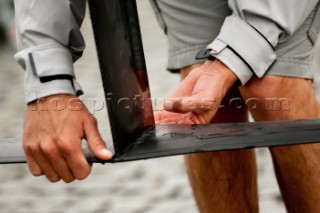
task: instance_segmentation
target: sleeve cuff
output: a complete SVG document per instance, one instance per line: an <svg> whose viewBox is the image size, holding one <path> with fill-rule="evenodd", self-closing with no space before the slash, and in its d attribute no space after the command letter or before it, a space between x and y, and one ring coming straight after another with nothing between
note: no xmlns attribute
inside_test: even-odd
<svg viewBox="0 0 320 213"><path fill-rule="evenodd" d="M212 56L219 59L235 73L239 77L240 81L244 84L252 77L253 73L259 78L263 77L269 68L276 59L275 51L268 41L258 32L251 26L238 16L231 16L226 18L226 19L219 35L207 48L211 51Z"/></svg>
<svg viewBox="0 0 320 213"><path fill-rule="evenodd" d="M29 103L37 100L41 98L47 97L52 95L63 94L67 94L79 96L83 94L82 90L80 86L77 82L77 81L70 82L69 80L56 80L54 81L45 83L40 85L36 87L30 88L25 90L25 95L26 103Z"/></svg>
<svg viewBox="0 0 320 213"><path fill-rule="evenodd" d="M229 49L225 43L219 40L216 40L213 44L213 49L209 48L211 49L210 54L210 55L224 63L232 72L234 72L242 84L243 85L247 83L251 78L253 75L252 71L248 68L248 67L233 51Z"/></svg>
<svg viewBox="0 0 320 213"><path fill-rule="evenodd" d="M69 50L65 48L57 46L51 45L47 45L43 46L40 46L33 48L26 49L16 54L15 58L25 71L25 92L27 104L38 99L52 95L61 94L68 94L79 95L83 94L81 87L75 79L72 56ZM54 79L48 82L44 82L43 79L45 79L56 76L70 76L70 80Z"/></svg>

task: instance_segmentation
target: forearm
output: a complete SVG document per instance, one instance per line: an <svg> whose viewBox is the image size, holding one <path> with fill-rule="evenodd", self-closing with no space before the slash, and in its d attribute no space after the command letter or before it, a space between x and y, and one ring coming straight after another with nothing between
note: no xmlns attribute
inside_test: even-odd
<svg viewBox="0 0 320 213"><path fill-rule="evenodd" d="M204 63L204 66L206 66L215 73L216 77L216 81L217 89L221 89L223 95L222 99L223 98L232 86L237 82L238 78L224 63L219 60L213 60L215 61L209 60Z"/></svg>

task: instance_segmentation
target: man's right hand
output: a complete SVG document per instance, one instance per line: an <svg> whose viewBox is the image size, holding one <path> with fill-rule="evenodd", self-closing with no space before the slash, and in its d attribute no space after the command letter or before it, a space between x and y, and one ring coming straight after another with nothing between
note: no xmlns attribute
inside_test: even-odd
<svg viewBox="0 0 320 213"><path fill-rule="evenodd" d="M106 146L97 129L97 122L84 105L77 97L70 95L55 95L36 102L29 103L25 116L23 142L23 146L26 156L29 168L31 172L34 176L40 176L44 175L52 182L57 182L62 179L64 182L69 183L75 180L81 180L85 178L90 174L92 166L87 162L81 146L82 139L86 139L90 150L96 157L102 160L108 160L112 157L112 153L107 150Z"/></svg>

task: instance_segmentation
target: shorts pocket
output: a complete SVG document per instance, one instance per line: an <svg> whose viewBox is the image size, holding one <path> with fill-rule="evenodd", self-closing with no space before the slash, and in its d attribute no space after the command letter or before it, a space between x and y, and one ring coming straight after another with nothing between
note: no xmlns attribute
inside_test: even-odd
<svg viewBox="0 0 320 213"><path fill-rule="evenodd" d="M308 36L312 43L315 44L318 38L320 31L320 8L318 3L317 6L315 7L317 7L314 18L310 26L309 33L308 31Z"/></svg>
<svg viewBox="0 0 320 213"><path fill-rule="evenodd" d="M160 26L164 31L165 34L167 34L167 27L163 18L162 13L161 15L161 10L158 4L157 0L150 0L151 5L155 13L157 19Z"/></svg>

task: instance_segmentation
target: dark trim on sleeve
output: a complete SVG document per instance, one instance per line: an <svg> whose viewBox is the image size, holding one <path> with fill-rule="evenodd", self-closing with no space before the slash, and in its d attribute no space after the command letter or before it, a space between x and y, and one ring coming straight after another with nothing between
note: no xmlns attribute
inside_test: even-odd
<svg viewBox="0 0 320 213"><path fill-rule="evenodd" d="M50 82L56 80L69 80L71 82L73 89L74 87L73 81L74 77L73 76L65 74L60 74L62 75L58 75L48 76L40 77L40 81L41 83L45 83Z"/></svg>
<svg viewBox="0 0 320 213"><path fill-rule="evenodd" d="M36 68L34 61L34 59L32 53L28 53L28 57L30 62L32 72L34 76L38 76Z"/></svg>
<svg viewBox="0 0 320 213"><path fill-rule="evenodd" d="M266 40L266 41L275 52L275 48L265 36L259 31L254 27L251 25L250 25L260 36Z"/></svg>
<svg viewBox="0 0 320 213"><path fill-rule="evenodd" d="M255 73L254 70L244 58L231 47L228 45L227 48L231 50L237 57L241 59L252 72Z"/></svg>

